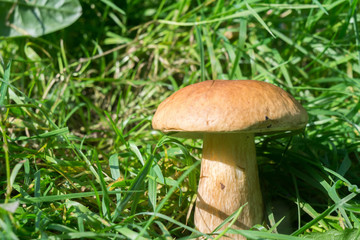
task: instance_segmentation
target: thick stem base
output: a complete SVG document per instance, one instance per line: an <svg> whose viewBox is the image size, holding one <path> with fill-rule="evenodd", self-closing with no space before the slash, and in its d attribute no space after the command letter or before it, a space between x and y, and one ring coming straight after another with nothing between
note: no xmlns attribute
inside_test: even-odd
<svg viewBox="0 0 360 240"><path fill-rule="evenodd" d="M263 205L261 192L259 182L254 141L254 134L206 134L204 138L203 151L200 180L198 190L198 197L196 202L195 217L195 225L202 233L210 233L228 217L246 203L247 204L241 213L238 219L232 227L236 229L248 229L256 224L261 224L263 217ZM229 235L235 239L246 239L240 235Z"/></svg>

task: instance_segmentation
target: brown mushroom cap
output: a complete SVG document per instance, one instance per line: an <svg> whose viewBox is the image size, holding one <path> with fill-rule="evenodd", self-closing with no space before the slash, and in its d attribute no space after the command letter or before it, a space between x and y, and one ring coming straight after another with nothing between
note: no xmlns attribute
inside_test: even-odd
<svg viewBox="0 0 360 240"><path fill-rule="evenodd" d="M153 118L152 124L154 129L160 130L164 132L176 132L181 137L202 137L203 133L207 132L216 133L232 132L255 133L265 133L300 129L306 126L308 118L306 110L289 94L277 86L264 82L252 80L209 80L188 86L176 92L160 104Z"/></svg>

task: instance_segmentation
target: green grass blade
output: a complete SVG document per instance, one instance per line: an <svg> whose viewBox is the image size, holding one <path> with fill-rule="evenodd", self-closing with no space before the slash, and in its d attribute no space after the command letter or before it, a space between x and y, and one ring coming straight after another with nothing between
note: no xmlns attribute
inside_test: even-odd
<svg viewBox="0 0 360 240"><path fill-rule="evenodd" d="M110 156L109 161L109 165L112 177L114 180L118 180L121 176L119 165L119 163L118 154L114 154Z"/></svg>
<svg viewBox="0 0 360 240"><path fill-rule="evenodd" d="M129 142L129 149L134 153L137 158L141 163L142 165L146 165L145 164L143 157L140 152L138 148L133 142Z"/></svg>
<svg viewBox="0 0 360 240"><path fill-rule="evenodd" d="M44 138L50 138L59 136L63 136L64 134L68 134L69 132L69 131L68 127L63 127L65 128L62 128L50 131L50 132L43 133L41 134L28 137L26 136L22 136L14 139L10 139L13 141L17 141L33 139Z"/></svg>
<svg viewBox="0 0 360 240"><path fill-rule="evenodd" d="M221 231L219 235L214 238L216 240L220 239L223 236L229 231L231 227L237 220L241 213L243 209L247 204L247 203L243 205L229 217L226 219L224 221L221 225L227 224L225 223L229 221L231 221L230 222L223 231ZM221 228L223 226L218 226L214 231L214 232Z"/></svg>
<svg viewBox="0 0 360 240"><path fill-rule="evenodd" d="M50 202L61 201L69 199L83 198L88 197L93 197L95 194L95 192L81 192L79 193L72 193L60 195L53 195L36 197L32 197L18 198L17 200L24 204L29 203L35 203ZM121 190L118 190L114 191L108 191L108 194L111 195L121 193L129 192L130 191ZM102 191L98 191L99 196L100 195L104 195ZM131 191L134 192L140 192L138 191Z"/></svg>
<svg viewBox="0 0 360 240"><path fill-rule="evenodd" d="M196 34L195 34L198 45L198 47L200 55L200 73L201 71L200 77L201 81L205 81L205 68L204 51L204 46L203 44L201 30L199 26L197 26L195 27L196 31Z"/></svg>
<svg viewBox="0 0 360 240"><path fill-rule="evenodd" d="M3 79L0 80L3 80L0 87L0 106L3 106L5 102L5 98L7 94L7 90L10 82L10 77L11 65L11 61L9 61L5 69Z"/></svg>
<svg viewBox="0 0 360 240"><path fill-rule="evenodd" d="M329 15L327 11L326 10L318 0L313 0L313 1L321 10L322 11L327 15Z"/></svg>
<svg viewBox="0 0 360 240"><path fill-rule="evenodd" d="M241 230L231 229L227 232L233 234L241 234L241 235L246 237L249 239L256 239L260 240L265 239L286 240L302 240L303 238L281 234L276 234L265 232L254 231L248 230Z"/></svg>
<svg viewBox="0 0 360 240"><path fill-rule="evenodd" d="M255 13L258 13L269 9L266 7L261 8L253 9L252 11L248 10L242 11L234 14L219 18L208 20L201 21L195 22L179 22L164 20L158 20L158 22L165 24L173 25L178 26L183 26L190 27L207 24L221 22L232 19L235 19L241 17L246 17Z"/></svg>
<svg viewBox="0 0 360 240"><path fill-rule="evenodd" d="M170 217L160 213L146 212L142 212L137 214L138 215L149 215L153 217L155 216L166 220L167 221L172 223L182 228L192 232L196 234L198 234L198 236L204 236L210 239L212 239L213 238L209 235L202 233L197 230L186 225L182 223L177 221Z"/></svg>
<svg viewBox="0 0 360 240"><path fill-rule="evenodd" d="M148 182L148 194L150 202L153 207L154 212L155 212L157 203L156 198L157 200L157 182L156 180L157 176L153 168L150 168Z"/></svg>
<svg viewBox="0 0 360 240"><path fill-rule="evenodd" d="M13 185L15 181L15 177L16 178L19 172L23 165L23 162L19 162L21 163L16 164L11 173L10 178L10 186L14 186Z"/></svg>
<svg viewBox="0 0 360 240"><path fill-rule="evenodd" d="M326 210L318 216L309 222L307 223L302 227L291 234L291 235L296 236L300 235L302 233L318 222L323 219L328 215L332 213L332 212L336 210L337 206L337 204L335 204L331 206Z"/></svg>
<svg viewBox="0 0 360 240"><path fill-rule="evenodd" d="M179 185L188 175L192 171L200 164L200 161L197 161L191 166L181 175L177 181L177 186L173 186L168 192L167 194L163 199L158 205L155 211L153 216L148 220L144 228L140 233L140 237L141 236L146 232L144 231L151 225L154 220L157 213L159 213L159 212L173 193L179 186Z"/></svg>
<svg viewBox="0 0 360 240"><path fill-rule="evenodd" d="M276 36L275 36L267 25L258 14L247 2L246 0L245 2L247 7L251 13L257 20L268 32L273 38L276 38Z"/></svg>
<svg viewBox="0 0 360 240"><path fill-rule="evenodd" d="M134 195L134 191L139 190L141 187L149 171L153 161L152 157L149 157L141 169L136 177L133 181L130 187L129 191L127 191L120 204L116 209L117 214L120 214L128 203L133 195Z"/></svg>
<svg viewBox="0 0 360 240"><path fill-rule="evenodd" d="M217 59L214 50L213 42L211 40L208 28L209 27L205 26L202 28L203 32L203 36L204 36L210 60L211 67L212 79L217 80L219 75L220 77L222 74L222 68L219 61Z"/></svg>

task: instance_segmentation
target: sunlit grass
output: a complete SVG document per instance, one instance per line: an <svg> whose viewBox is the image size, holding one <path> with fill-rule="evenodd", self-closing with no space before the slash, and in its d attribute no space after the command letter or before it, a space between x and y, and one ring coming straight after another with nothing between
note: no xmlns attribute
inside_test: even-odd
<svg viewBox="0 0 360 240"><path fill-rule="evenodd" d="M266 211L266 218L263 224L243 231L229 229L227 233L238 233L253 239L298 239L304 237L312 239L329 239L333 236L357 240L360 224L359 212L360 116L360 62L357 1L312 1L283 3L279 1L207 1L200 3L188 1L129 1L118 5L127 15L108 7L105 0L96 2L94 8L90 8L91 1L83 0L84 14L78 22L66 29L40 38L0 39L1 71L0 104L1 110L0 187L0 217L1 239L31 239L35 238L64 239L149 239L193 238L203 235L194 228L193 215L201 155L201 140L187 140L165 137L151 128L151 119L158 104L175 91L187 85L208 79L255 79L276 84L291 93L308 111L310 118L306 130L296 134L271 135L257 138L257 151L259 171Z"/></svg>

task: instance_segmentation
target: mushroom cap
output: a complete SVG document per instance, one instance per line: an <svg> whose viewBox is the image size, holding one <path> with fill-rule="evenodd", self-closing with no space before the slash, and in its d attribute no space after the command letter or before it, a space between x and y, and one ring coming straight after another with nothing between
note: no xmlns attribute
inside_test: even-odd
<svg viewBox="0 0 360 240"><path fill-rule="evenodd" d="M168 133L175 132L178 136L195 138L202 137L203 133L222 133L226 132L233 133L239 132L248 133L266 134L266 133L300 129L305 127L308 120L308 116L306 110L288 93L282 89L274 85L264 82L252 80L209 80L188 86L174 93L160 104L153 118L152 123L153 128Z"/></svg>

